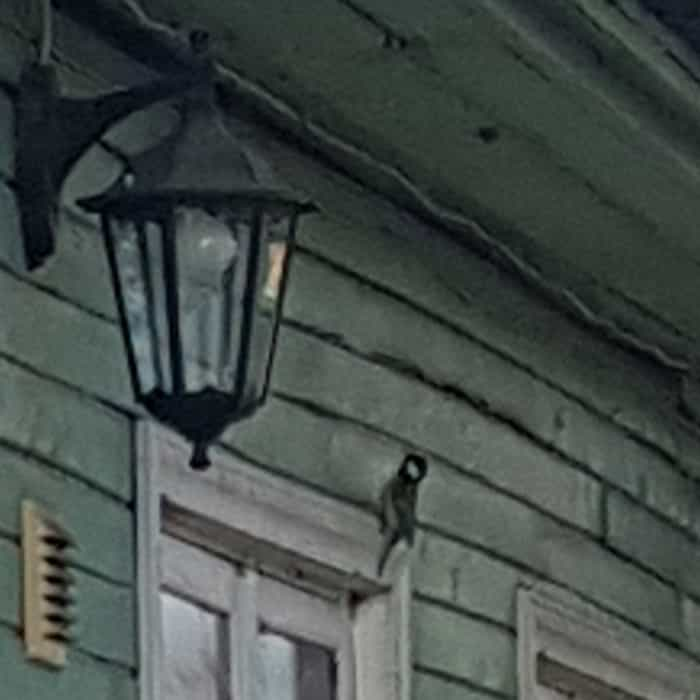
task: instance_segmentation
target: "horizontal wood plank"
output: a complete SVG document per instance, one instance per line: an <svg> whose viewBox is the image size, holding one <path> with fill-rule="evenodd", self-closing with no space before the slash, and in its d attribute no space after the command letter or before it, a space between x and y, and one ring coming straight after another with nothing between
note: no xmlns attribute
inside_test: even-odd
<svg viewBox="0 0 700 700"><path fill-rule="evenodd" d="M536 295L497 267L430 229L375 203L371 211L375 220L365 219L367 193L346 188L341 196L340 183L325 182L312 171L304 170L287 155L284 162L290 175L307 180L324 205L334 213L333 219L307 221L300 229L300 240L316 252L389 289L500 353L514 364L534 372L536 376L578 399L615 422L672 454L677 452L673 423L660 407L667 406L670 412L675 405L677 388L673 377L613 346L549 306Z"/></svg>
<svg viewBox="0 0 700 700"><path fill-rule="evenodd" d="M414 602L412 609L414 663L424 668L434 670L510 696L515 695L516 683L516 669L515 636L502 629L439 607L429 605L423 602Z"/></svg>
<svg viewBox="0 0 700 700"><path fill-rule="evenodd" d="M24 363L91 393L128 406L131 401L131 392L121 338L116 325L91 316L72 305L51 296L5 273L0 271L0 298L4 299L0 312L0 353L20 359ZM37 342L37 329L42 329L41 342Z"/></svg>
<svg viewBox="0 0 700 700"><path fill-rule="evenodd" d="M629 297L652 307L687 330L693 326L694 262L678 248L664 252L678 274L671 286L652 257L645 253L658 237L654 226L640 225L639 217L619 202L616 207L568 163L560 159L531 134L502 123L472 94L459 94L437 69L431 57L442 48L428 43L429 51L386 51L383 30L346 5L329 5L323 2L305 3L304 10L292 9L277 0L249 0L240 3L234 18L220 5L209 5L199 11L198 20L210 31L220 59L250 79L257 80L278 99L302 112L300 132L305 140L318 147L311 125L324 127L362 150L359 157L321 139L322 151L349 167L354 174L400 197L406 191L385 173L395 170L442 203L465 211L494 229L517 249L537 250L537 261L554 249L560 259L544 268L565 278L570 267L596 271L601 287L621 288ZM161 22L185 24L192 7L189 1L144 0L145 9ZM488 145L478 138L479 128L495 122L501 137ZM308 18L313 16L315 31L307 31ZM434 115L440 114L440 130L435 130ZM528 196L518 196L526 182ZM624 257L626 266L616 264ZM342 36L342 49L336 42Z"/></svg>
<svg viewBox="0 0 700 700"><path fill-rule="evenodd" d="M515 629L516 623L516 590L519 585L531 582L534 576L490 556L486 553L445 538L433 533L423 532L417 542L412 559L412 581L416 592L422 596L444 603L452 607L479 615Z"/></svg>
<svg viewBox="0 0 700 700"><path fill-rule="evenodd" d="M65 526L74 537L78 545L73 556L76 563L116 581L132 584L134 574L134 557L132 512L123 504L91 488L84 483L34 461L6 448L0 447L0 470L3 486L0 490L0 528L6 535L18 536L20 523L20 504L23 499L33 499L43 506Z"/></svg>
<svg viewBox="0 0 700 700"><path fill-rule="evenodd" d="M26 660L17 628L0 625L0 659L2 659L2 681L3 695L14 700L74 700L78 698L99 698L99 700L137 700L137 682L130 670L97 660L79 652L69 652L68 663L65 669L58 673L54 670Z"/></svg>
<svg viewBox="0 0 700 700"><path fill-rule="evenodd" d="M612 548L637 561L643 566L653 570L666 579L672 582L682 590L700 599L700 546L697 539L693 538L662 520L640 508L626 497L618 493L609 493L606 500L607 524L606 541Z"/></svg>
<svg viewBox="0 0 700 700"><path fill-rule="evenodd" d="M537 440L587 467L683 526L695 526L694 502L686 478L655 450L633 439L630 435L554 387L465 334L440 322L438 316L415 307L409 298L402 300L385 287L385 291L310 255L301 254L295 259L286 309L287 317L312 328L320 335L327 334L371 360L404 368L449 393L459 393L531 435ZM398 267L405 263L405 252L395 259ZM324 293L320 304L318 292L321 288ZM545 470L547 459L537 468ZM494 472L485 465L484 471Z"/></svg>
<svg viewBox="0 0 700 700"><path fill-rule="evenodd" d="M444 0L435 11L427 0L399 6L389 0L358 0L358 5L406 37L418 36L430 46L430 57L433 69L439 72L450 89L488 107L493 119L510 128L528 133L547 151L558 156L603 191L610 201L623 202L630 215L639 217L641 227L653 220L668 228L667 235L687 240L689 219L688 210L680 201L691 202L697 197L697 185L653 139L647 139L646 148L639 148L641 134L628 129L617 112L572 81L571 71L544 52L533 52L527 38L494 16L493 6L478 5L465 8L459 0ZM659 58L670 63L677 57L667 51ZM528 95L527 108L523 108L523 95Z"/></svg>
<svg viewBox="0 0 700 700"><path fill-rule="evenodd" d="M678 608L674 591L638 568L620 560L590 539L557 523L542 513L433 458L419 497L418 516L421 522L433 529L520 564L524 568L551 580L559 581L647 628L674 640L681 637ZM272 399L256 417L233 428L225 437L254 459L335 496L350 500L376 512L381 487L396 470L408 448L405 444L343 420L308 411L304 408ZM449 570L457 566L457 602L496 619L505 615L505 607L499 614L489 607L496 601L507 602L510 582L515 580L514 572L503 571L503 587L493 585L494 601L469 593L469 571L462 568L459 545L455 545L435 573L429 572L422 584L427 593L453 604L453 573ZM428 549L426 559L434 567L441 554L432 555Z"/></svg>
<svg viewBox="0 0 700 700"><path fill-rule="evenodd" d="M450 320L522 365L586 401L617 422L671 452L675 450L673 430L661 405L675 406L675 377L666 372L658 372L650 363L611 344L582 325L572 321L502 269L465 248L453 239L407 215L338 173L323 168L288 145L250 126L237 124L237 134L255 145L274 166L279 177L304 189L330 215L306 220L300 228L300 241L380 284L385 284L438 315ZM617 310L623 319L631 311L617 308L623 301L618 297L604 298L592 305Z"/></svg>
<svg viewBox="0 0 700 700"><path fill-rule="evenodd" d="M37 376L5 360L0 358L0 438L46 459L126 501L132 497L131 428L127 417L59 384Z"/></svg>
<svg viewBox="0 0 700 700"><path fill-rule="evenodd" d="M598 532L600 527L599 485L595 480L530 442L508 426L485 416L465 402L428 387L418 380L405 377L331 346L292 328L286 328L280 340L272 384L277 390L300 399L313 402L345 416L355 419L450 460L468 473L475 474L591 532Z"/></svg>

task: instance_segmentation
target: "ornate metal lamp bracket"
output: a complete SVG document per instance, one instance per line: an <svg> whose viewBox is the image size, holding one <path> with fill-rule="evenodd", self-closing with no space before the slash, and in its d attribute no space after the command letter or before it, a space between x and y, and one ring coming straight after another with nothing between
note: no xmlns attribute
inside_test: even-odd
<svg viewBox="0 0 700 700"><path fill-rule="evenodd" d="M19 207L24 238L25 259L29 270L39 267L54 252L56 211L61 187L70 170L84 153L112 125L134 112L171 97L182 94L196 85L212 80L214 73L211 60L196 55L192 68L182 73L95 98L78 99L61 96L55 69L51 66L34 64L27 67L20 80L16 124L16 181Z"/></svg>

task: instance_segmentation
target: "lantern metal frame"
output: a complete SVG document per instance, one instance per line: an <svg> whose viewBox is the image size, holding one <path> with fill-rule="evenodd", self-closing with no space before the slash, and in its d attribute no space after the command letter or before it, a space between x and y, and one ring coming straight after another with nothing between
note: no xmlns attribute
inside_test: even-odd
<svg viewBox="0 0 700 700"><path fill-rule="evenodd" d="M102 230L117 307L122 335L127 352L127 360L135 398L159 421L174 428L194 445L190 466L196 469L206 469L210 464L206 450L228 425L251 416L266 401L293 251L298 217L316 210L315 206L307 202L283 198L271 191L238 192L234 194L220 192L171 190L152 194L107 194L82 200L78 203L87 211L100 214ZM240 350L236 371L236 386L232 393L209 387L192 392L185 391L185 359L181 339L177 275L176 232L173 223L173 212L179 204L214 212L240 206L249 208L253 223L250 234L253 250L247 262L243 310ZM164 263L163 268L172 392L168 393L158 387L146 392L142 386L129 323L112 231L115 220L125 219L133 223L142 236L146 223L154 223L160 228ZM289 216L286 258L272 315L274 321L263 382L254 400L247 400L244 394L250 358L251 328L253 322L255 294L259 283L258 258L261 252L263 210L268 205ZM145 245L140 244L140 265L148 267ZM158 342L156 329L151 324L149 341L155 346ZM224 337L232 331L226 325L221 332Z"/></svg>
<svg viewBox="0 0 700 700"><path fill-rule="evenodd" d="M252 415L267 397L298 217L316 209L315 205L290 193L259 186L255 177L250 187L230 186L226 176L191 183L174 165L181 140L190 122L186 108L204 100L212 105L216 96L211 61L196 55L191 71L95 99L81 100L60 97L54 69L43 65L29 66L20 84L17 129L17 185L27 265L31 271L54 252L55 213L61 185L76 161L108 128L131 113L172 97L182 96L182 125L157 145L128 159L128 168L106 192L78 201L86 211L99 214L134 397L158 420L175 429L194 445L191 466L200 470L208 467L207 448L230 424ZM247 232L249 249L243 262L244 293L239 306L237 348L232 390L226 391L215 385L189 390L184 381L186 351L183 347L179 313L177 236L174 213L179 208L200 210L213 215L230 212L232 219L246 211L250 223ZM159 230L163 297L171 384L144 388L135 350L137 340L131 327L112 227L119 222L132 224L139 238L139 260L144 277L149 264L147 248L142 244L147 224ZM260 293L261 247L268 237L271 216L281 218L287 226L284 241L286 245L273 310L271 332L263 347L263 364L251 366L255 306ZM251 380L254 370L265 370L260 382ZM223 333L231 332L222 314ZM215 167L225 165L217 155ZM152 295L145 306L156 304Z"/></svg>

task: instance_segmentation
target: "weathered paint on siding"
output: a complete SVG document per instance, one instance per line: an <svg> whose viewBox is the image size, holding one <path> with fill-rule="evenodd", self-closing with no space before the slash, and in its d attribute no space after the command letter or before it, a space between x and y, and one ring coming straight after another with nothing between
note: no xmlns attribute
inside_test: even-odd
<svg viewBox="0 0 700 700"><path fill-rule="evenodd" d="M261 466L372 511L381 487L409 448L427 452L432 468L421 501L421 528L414 556L413 638L416 700L515 696L515 589L520 583L542 578L566 586L611 612L700 658L698 565L700 528L698 438L675 414L676 378L618 350L551 310L493 266L265 133L260 144L279 174L302 187L323 206L323 215L302 227L274 377L273 397L257 417L227 431L223 443ZM28 276L20 267L17 215L12 190L12 95L0 90L0 222L0 477L0 679L8 677L12 700L94 697L131 700L137 691L131 672L136 663L132 420L134 412L99 239L92 220L64 207L58 257L44 271ZM64 518L81 545L75 561L80 576L82 635L66 673L55 675L23 663L18 640L19 501L34 497ZM15 80L27 44L21 28L4 24L0 13L0 77ZM108 180L116 166L105 151L94 149L71 184L72 191ZM97 78L63 71L71 85L99 85Z"/></svg>

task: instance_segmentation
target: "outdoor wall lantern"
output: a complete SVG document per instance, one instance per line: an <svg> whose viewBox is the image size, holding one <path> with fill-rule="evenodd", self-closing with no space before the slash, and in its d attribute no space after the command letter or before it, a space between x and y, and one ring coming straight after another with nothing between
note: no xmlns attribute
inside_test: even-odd
<svg viewBox="0 0 700 700"><path fill-rule="evenodd" d="M131 159L123 175L106 192L78 202L85 210L99 214L134 395L152 416L176 430L193 443L192 468L208 467L207 448L231 423L249 416L266 400L297 220L315 207L291 194L261 186L254 162L235 142L221 120L211 68L206 66L184 75L87 102L56 97L55 83L43 65L31 68L20 86L17 179L28 267L34 268L53 252L53 215L60 185L79 156L113 123L134 111L174 95L180 95L180 126L159 144Z"/></svg>

